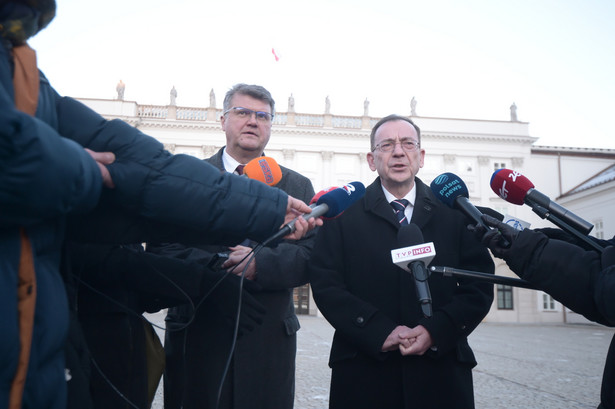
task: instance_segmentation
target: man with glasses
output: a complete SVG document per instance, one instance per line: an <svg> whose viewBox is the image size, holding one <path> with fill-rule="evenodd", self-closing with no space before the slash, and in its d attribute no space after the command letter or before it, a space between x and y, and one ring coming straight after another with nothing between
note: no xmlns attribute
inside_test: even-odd
<svg viewBox="0 0 615 409"><path fill-rule="evenodd" d="M493 273L494 265L488 253L466 229L470 221L461 213L442 204L416 175L424 164L425 150L421 148L420 129L407 117L391 115L380 120L371 131L371 152L366 154L370 170L378 172L378 177L366 190L366 195L337 218L324 225L318 234L310 263L310 279L316 303L319 309L335 329L329 363L332 369L329 408L474 408L472 373L476 360L466 338L488 313L493 297L493 285L432 274L428 280L434 311L429 318L421 310L411 274L394 265L391 259L391 250L410 245L398 242L398 230L409 221L421 229L425 242L433 242L437 253L431 264Z"/></svg>
<svg viewBox="0 0 615 409"><path fill-rule="evenodd" d="M220 274L225 274L233 268L232 273L240 275L245 269L243 286L251 292L243 297L252 297L266 309L261 324L251 331L241 334L237 341L230 368L225 378L218 405L218 390L223 379L225 364L230 355L233 339L233 323L227 312L235 313L235 308L221 312L221 306L205 303L195 314L193 322L183 331L167 331L165 342L167 365L164 382L165 409L186 408L284 409L293 407L296 345L296 332L299 328L299 322L294 312L292 288L308 283L307 264L315 233L311 232L301 240L281 242L276 248L263 248L247 266L245 259L256 243L248 240L235 246L210 246L188 249L178 245L156 247L152 250L161 254L172 255L207 264L219 253L227 254L229 259L222 264ZM226 136L226 145L207 161L223 171L241 173L242 166L263 154L270 137L274 112L274 100L266 89L257 85L237 84L228 91L224 100L221 124ZM315 195L310 179L282 166L282 180L275 186L307 203ZM191 319L193 312L187 305L170 309L166 319L168 328L183 326Z"/></svg>

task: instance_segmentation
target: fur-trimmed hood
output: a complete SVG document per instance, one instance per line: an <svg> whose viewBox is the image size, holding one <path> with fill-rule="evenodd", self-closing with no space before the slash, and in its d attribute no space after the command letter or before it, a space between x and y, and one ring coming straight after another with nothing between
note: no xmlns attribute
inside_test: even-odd
<svg viewBox="0 0 615 409"><path fill-rule="evenodd" d="M56 4L55 0L9 0L0 5L0 36L3 40L8 41L14 46L21 45L48 25L55 16L56 10Z"/></svg>

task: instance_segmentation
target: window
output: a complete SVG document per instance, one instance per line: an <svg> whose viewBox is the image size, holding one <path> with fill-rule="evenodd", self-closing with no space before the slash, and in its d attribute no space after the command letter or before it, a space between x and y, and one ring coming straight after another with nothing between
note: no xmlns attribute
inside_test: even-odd
<svg viewBox="0 0 615 409"><path fill-rule="evenodd" d="M493 167L495 172L496 171L500 169L506 168L506 164L504 163L500 163L494 162Z"/></svg>
<svg viewBox="0 0 615 409"><path fill-rule="evenodd" d="M555 311L557 310L556 305L556 303L552 296L548 295L550 294L543 293L542 296L542 306L544 311Z"/></svg>
<svg viewBox="0 0 615 409"><path fill-rule="evenodd" d="M497 286L497 308L505 310L513 310L513 287L505 285L499 284Z"/></svg>
<svg viewBox="0 0 615 409"><path fill-rule="evenodd" d="M593 233L594 237L598 238L599 239L604 239L604 231L603 222L601 218L600 220L598 220L594 221L594 226Z"/></svg>

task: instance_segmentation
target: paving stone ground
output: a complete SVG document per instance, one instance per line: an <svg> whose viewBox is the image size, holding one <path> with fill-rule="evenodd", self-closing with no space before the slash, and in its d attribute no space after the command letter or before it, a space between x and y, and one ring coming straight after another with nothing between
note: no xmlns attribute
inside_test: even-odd
<svg viewBox="0 0 615 409"><path fill-rule="evenodd" d="M474 369L475 400L477 409L585 409L596 408L599 402L600 386L605 359L609 344L615 330L598 325L526 324L510 324L482 323L468 339L479 363ZM333 330L324 318L312 316L299 316L302 327L298 336L295 409L326 409L328 405L330 370L327 365ZM161 385L152 409L163 409ZM164 313L148 315L153 322L163 325Z"/></svg>

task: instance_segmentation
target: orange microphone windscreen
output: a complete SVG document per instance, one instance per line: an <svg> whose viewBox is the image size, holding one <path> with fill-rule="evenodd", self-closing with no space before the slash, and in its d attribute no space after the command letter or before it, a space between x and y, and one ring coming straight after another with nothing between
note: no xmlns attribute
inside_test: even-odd
<svg viewBox="0 0 615 409"><path fill-rule="evenodd" d="M247 163L244 168L244 174L251 179L258 180L270 186L275 186L282 178L282 172L280 167L274 159L270 157L261 156L254 159Z"/></svg>

